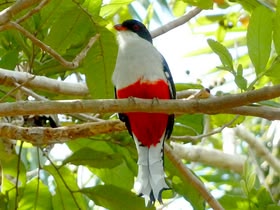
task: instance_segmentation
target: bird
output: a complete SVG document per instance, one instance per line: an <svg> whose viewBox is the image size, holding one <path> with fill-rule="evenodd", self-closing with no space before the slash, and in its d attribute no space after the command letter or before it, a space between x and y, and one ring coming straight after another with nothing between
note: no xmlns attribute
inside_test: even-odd
<svg viewBox="0 0 280 210"><path fill-rule="evenodd" d="M133 100L133 98L151 99L155 100L162 99L176 99L176 94L175 87L170 70L166 61L159 51L154 47L151 34L142 22L132 19L130 19L114 26L117 31L118 53L115 68L112 77L112 81L115 88L115 97L118 99L129 98ZM138 155L138 173L134 185L134 189L137 195L144 197L146 205L154 204L156 200L162 203L162 192L170 188L165 181L164 164L164 141L169 138L172 132L174 123L174 114L135 112L129 112L127 113L119 113L119 119L124 122L135 143Z"/></svg>

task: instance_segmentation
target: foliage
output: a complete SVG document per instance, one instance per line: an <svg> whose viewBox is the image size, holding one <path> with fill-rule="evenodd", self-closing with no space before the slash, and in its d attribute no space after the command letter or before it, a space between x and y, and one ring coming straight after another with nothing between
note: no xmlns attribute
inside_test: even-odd
<svg viewBox="0 0 280 210"><path fill-rule="evenodd" d="M198 28L203 28L202 33L209 46L186 55L199 57L215 54L220 59L221 65L214 69L207 69L219 78L230 76L232 79L213 86L211 92L224 94L245 92L268 85L279 84L280 79L279 68L280 41L280 2L249 0L244 1L208 0L141 1L125 0L112 0L108 2L100 0L51 0L45 4L33 6L14 15L11 19L35 37L31 39L17 29L11 29L1 22L0 33L0 68L12 71L22 71L58 80L68 80L86 83L91 93L79 99L105 98L114 98L114 89L111 80L117 53L117 47L113 25L126 19L133 18L140 19L149 25L153 20L161 25L165 22L163 16L181 17L192 5L205 9L212 9L212 15L203 14L190 21L189 26L196 33ZM157 209L153 206L145 208L144 200L134 194L131 190L137 171L137 153L133 142L127 132L117 132L70 141L62 145L62 149L55 153L57 145L32 146L19 140L0 138L0 164L1 178L0 209L98 209L102 207L113 210L140 209ZM240 136L233 136L236 140L232 149L235 155L244 155L248 157L242 174L197 163L184 162L205 185L208 189L219 191L217 199L225 209L233 210L237 209L250 210L260 209L274 210L279 209L280 191L279 176L271 164L244 142ZM183 143L198 144L208 148L223 150L229 140L220 132L216 134L210 132L222 127L235 127L240 124L249 129L256 137L260 137L265 148L274 156L279 158L279 137L277 138L277 127L270 121L254 117L244 117L229 115L216 115L208 116L199 114L177 116L173 134L173 140L178 136ZM162 193L167 206L178 201L176 205L185 205L185 201L190 202L193 208L198 210L210 208L201 195L192 184L184 182L184 174L165 156L165 169L170 189ZM23 126L58 126L80 124L92 119L97 121L112 119L111 114L101 115L91 114L85 119L80 115L64 115L59 117L59 124L56 116L2 117L0 121ZM33 39L39 40L59 54L60 58L69 61L75 60L76 56L87 47L87 42L98 33L100 36L81 61L80 65L75 69L63 64L48 51L42 49ZM0 102L8 102L20 100L33 100L19 88L11 87L4 82L0 87ZM64 95L49 91L37 90L33 88L31 97L42 96L50 100L78 99L76 95ZM177 90L200 89L203 85L203 79L197 82L176 85ZM279 98L251 105L280 108ZM15 2L0 0L1 10L11 6ZM188 142L188 136L197 137L196 141ZM35 11L26 18L22 18L31 11ZM233 54L235 50L242 53Z"/></svg>

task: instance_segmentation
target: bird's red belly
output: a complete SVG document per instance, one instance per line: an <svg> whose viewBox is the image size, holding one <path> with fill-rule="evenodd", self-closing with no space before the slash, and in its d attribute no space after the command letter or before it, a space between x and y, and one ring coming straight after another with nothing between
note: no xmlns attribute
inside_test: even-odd
<svg viewBox="0 0 280 210"><path fill-rule="evenodd" d="M160 139L165 132L168 120L168 114L156 113L131 112L130 113L126 113L128 117L130 123L131 129L133 133L142 144L149 147L158 143L159 143ZM168 84L164 80L160 80L153 82L142 82L139 80L128 87L117 90L117 97L120 98L136 97L139 98L151 99L155 98L162 99L170 99L170 96Z"/></svg>

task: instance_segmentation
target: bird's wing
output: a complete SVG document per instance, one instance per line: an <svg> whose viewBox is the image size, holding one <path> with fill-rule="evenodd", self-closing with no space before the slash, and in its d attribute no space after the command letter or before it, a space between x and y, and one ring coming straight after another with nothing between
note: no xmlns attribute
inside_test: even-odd
<svg viewBox="0 0 280 210"><path fill-rule="evenodd" d="M128 117L125 113L118 113L119 119L123 122L124 122L127 128L130 135L132 136L132 132L130 124ZM116 86L114 89L115 95L116 100L117 98Z"/></svg>
<svg viewBox="0 0 280 210"><path fill-rule="evenodd" d="M176 91L174 82L168 65L166 61L162 55L163 67L163 68L166 78L167 79L169 88L170 96L171 99L176 99ZM173 130L174 120L174 114L171 114L170 116L169 114L168 121L165 136L166 139L169 139Z"/></svg>

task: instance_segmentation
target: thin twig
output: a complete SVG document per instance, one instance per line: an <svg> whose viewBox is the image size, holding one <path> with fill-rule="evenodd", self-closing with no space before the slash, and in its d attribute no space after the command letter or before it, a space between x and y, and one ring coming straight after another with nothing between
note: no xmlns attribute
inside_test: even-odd
<svg viewBox="0 0 280 210"><path fill-rule="evenodd" d="M0 12L0 25L6 24L7 23L17 14L25 9L34 5L40 2L42 0L17 0L19 1L15 1L15 3L11 6L7 8Z"/></svg>
<svg viewBox="0 0 280 210"><path fill-rule="evenodd" d="M164 148L165 154L170 160L175 167L179 170L185 180L184 181L189 183L194 187L195 187L209 205L215 210L222 210L224 209L220 204L208 191L200 180L187 168L177 156L175 152L173 152L173 151L168 144L165 144Z"/></svg>
<svg viewBox="0 0 280 210"><path fill-rule="evenodd" d="M10 22L6 24L9 25L13 28L17 30L22 33L25 37L29 38L32 42L44 51L46 51L47 52L61 64L66 67L71 69L75 67L72 62L67 61L58 53L49 46L44 43L40 40L38 39L32 34L28 31L26 30L20 25L15 22Z"/></svg>
<svg viewBox="0 0 280 210"><path fill-rule="evenodd" d="M24 142L22 141L20 142L19 151L17 163L17 170L16 179L15 188L16 192L15 201L15 210L18 209L19 197L19 177L21 172L20 169L21 160L21 156L23 145Z"/></svg>
<svg viewBox="0 0 280 210"><path fill-rule="evenodd" d="M183 24L184 24L194 17L202 11L200 8L195 8L188 13L177 19L168 23L161 27L153 31L151 31L151 36L154 38L163 34Z"/></svg>
<svg viewBox="0 0 280 210"><path fill-rule="evenodd" d="M221 127L214 130L208 133L195 136L173 136L170 138L171 140L182 141L190 141L194 142L203 138L208 137L221 132L227 127L231 126L237 119L240 116L235 116L231 121L225 124Z"/></svg>
<svg viewBox="0 0 280 210"><path fill-rule="evenodd" d="M75 67L75 68L79 66L80 62L85 58L88 52L97 40L99 39L100 35L101 34L96 34L95 36L91 37L88 43L84 49L76 56L72 62Z"/></svg>
<svg viewBox="0 0 280 210"><path fill-rule="evenodd" d="M41 148L42 154L43 152L46 158L47 158L51 165L54 169L58 175L66 189L68 190L71 195L72 199L74 200L75 204L78 209L81 209L78 202L73 193L73 191L69 186L65 179L61 174L58 167L55 165L48 155L49 154L46 154ZM62 195L59 196L66 196L62 194ZM56 180L57 182L59 181L57 180Z"/></svg>
<svg viewBox="0 0 280 210"><path fill-rule="evenodd" d="M88 52L89 48L91 48L98 38L99 36L99 34L97 34L89 40L89 42L86 46L81 52L74 60L75 61L69 61L65 60L62 56L49 46L45 44L45 43L38 39L32 34L28 31L26 30L20 25L15 22L8 22L5 27L9 28L13 28L17 30L22 33L22 34L28 38L36 45L43 50L48 53L54 58L62 65L67 68L72 69L74 69L78 67L81 60L82 59L85 57L85 52Z"/></svg>
<svg viewBox="0 0 280 210"><path fill-rule="evenodd" d="M12 89L7 93L0 99L0 104L2 102L9 96L14 92L21 88L21 86L23 86L27 83L35 78L35 76L31 77L23 83L20 85L19 85Z"/></svg>
<svg viewBox="0 0 280 210"><path fill-rule="evenodd" d="M263 170L262 170L260 165L257 160L256 153L254 153L254 152L249 146L248 148L248 152L250 159L252 162L252 163L256 168L255 167L256 174L260 182L260 184L264 186L270 195L270 196L273 201L273 196L270 188L269 188L268 184L265 179L266 179L266 177Z"/></svg>
<svg viewBox="0 0 280 210"><path fill-rule="evenodd" d="M15 21L18 23L20 23L24 21L33 15L41 10L50 0L43 0L39 3L40 4L31 10L26 14L17 20Z"/></svg>

